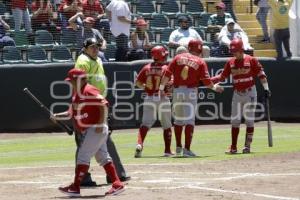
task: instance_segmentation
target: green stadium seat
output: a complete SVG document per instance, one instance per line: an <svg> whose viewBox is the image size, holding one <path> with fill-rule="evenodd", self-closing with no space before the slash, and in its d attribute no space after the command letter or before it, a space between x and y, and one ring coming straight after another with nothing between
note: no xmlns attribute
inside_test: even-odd
<svg viewBox="0 0 300 200"><path fill-rule="evenodd" d="M64 46L71 47L75 47L77 46L77 42L76 31L75 31L71 29L64 29L66 30L62 30L61 40L61 44Z"/></svg>
<svg viewBox="0 0 300 200"><path fill-rule="evenodd" d="M115 59L116 48L115 44L107 44L107 46L104 52L104 54L107 60L112 61L116 60Z"/></svg>
<svg viewBox="0 0 300 200"><path fill-rule="evenodd" d="M46 63L48 62L46 53L44 49L40 46L34 45L30 45L27 50L27 56L28 62L33 63Z"/></svg>
<svg viewBox="0 0 300 200"><path fill-rule="evenodd" d="M152 1L148 0L139 0L136 4L136 10L138 14L147 14L151 13L149 14L155 13L154 5L153 5Z"/></svg>
<svg viewBox="0 0 300 200"><path fill-rule="evenodd" d="M21 54L18 49L14 46L5 46L3 49L3 63L6 64L11 64L22 63L23 61L21 55Z"/></svg>
<svg viewBox="0 0 300 200"><path fill-rule="evenodd" d="M43 48L48 49L52 49L54 45L54 42L52 34L50 33L46 30L37 30L35 33L35 44L41 46Z"/></svg>
<svg viewBox="0 0 300 200"><path fill-rule="evenodd" d="M13 34L13 38L15 42L17 47L24 48L28 46L29 45L28 36L25 30L21 30L19 31L14 31Z"/></svg>
<svg viewBox="0 0 300 200"><path fill-rule="evenodd" d="M69 62L73 61L72 56L70 51L67 47L63 46L54 46L52 50L51 57L52 62Z"/></svg>
<svg viewBox="0 0 300 200"><path fill-rule="evenodd" d="M150 21L150 28L154 30L157 29L163 30L164 28L169 27L168 21L166 17L164 16L166 15L160 14L154 14L152 15L153 19L151 20Z"/></svg>
<svg viewBox="0 0 300 200"><path fill-rule="evenodd" d="M212 14L210 13L203 12L201 15L199 23L200 26L207 27L208 22L209 18Z"/></svg>

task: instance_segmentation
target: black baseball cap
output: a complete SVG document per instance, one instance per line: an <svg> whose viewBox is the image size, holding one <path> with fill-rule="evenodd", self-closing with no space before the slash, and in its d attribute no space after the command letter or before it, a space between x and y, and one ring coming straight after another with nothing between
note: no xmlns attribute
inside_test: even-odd
<svg viewBox="0 0 300 200"><path fill-rule="evenodd" d="M95 45L100 46L100 45L99 41L95 38L87 38L84 42L83 46L86 48L88 48L90 46Z"/></svg>
<svg viewBox="0 0 300 200"><path fill-rule="evenodd" d="M187 16L183 15L181 16L179 16L178 19L178 23L184 22L188 22L189 18Z"/></svg>

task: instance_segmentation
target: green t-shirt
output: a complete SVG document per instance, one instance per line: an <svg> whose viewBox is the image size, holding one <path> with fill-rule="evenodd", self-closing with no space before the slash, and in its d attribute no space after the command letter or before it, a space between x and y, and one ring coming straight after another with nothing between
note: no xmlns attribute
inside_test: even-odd
<svg viewBox="0 0 300 200"><path fill-rule="evenodd" d="M227 20L233 17L231 15L230 13L224 13L226 14L222 17L221 17L216 14L214 14L210 16L208 21L208 25L216 25L225 26Z"/></svg>
<svg viewBox="0 0 300 200"><path fill-rule="evenodd" d="M95 60L91 58L87 55L83 53L78 57L76 62L75 64L75 68L83 69L88 75L88 83L96 87L100 90L102 96L106 97L107 95L107 81L103 67L103 65L101 60L98 56L97 59L98 60Z"/></svg>

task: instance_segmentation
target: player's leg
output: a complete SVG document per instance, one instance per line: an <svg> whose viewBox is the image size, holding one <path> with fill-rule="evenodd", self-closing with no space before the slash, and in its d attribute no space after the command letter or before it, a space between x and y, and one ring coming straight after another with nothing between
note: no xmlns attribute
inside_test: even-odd
<svg viewBox="0 0 300 200"><path fill-rule="evenodd" d="M150 97L148 97L148 98L144 100L143 107L143 112L142 123L139 129L138 136L137 144L135 152L135 157L137 158L141 157L145 139L148 131L152 126L154 124L156 117L156 105Z"/></svg>
<svg viewBox="0 0 300 200"><path fill-rule="evenodd" d="M238 137L240 129L240 126L242 114L242 98L235 90L232 98L231 117L231 144L228 151L225 153L233 154L237 153L237 145Z"/></svg>
<svg viewBox="0 0 300 200"><path fill-rule="evenodd" d="M187 90L186 99L186 103L187 103L184 107L184 111L186 119L185 134L185 145L183 151L183 156L189 157L193 157L197 155L193 153L190 148L191 146L194 131L195 119L195 114L198 96L197 97L198 91L197 93L197 88L190 88L188 89Z"/></svg>
<svg viewBox="0 0 300 200"><path fill-rule="evenodd" d="M60 187L59 190L64 193L70 196L80 196L80 184L85 175L88 171L90 163L91 157L94 156L101 146L102 144L106 143L106 141L107 133L103 132L103 134L96 133L95 131L95 127L89 127L84 134L84 139L80 147L79 147L76 166L75 173L74 181L70 186L64 187Z"/></svg>
<svg viewBox="0 0 300 200"><path fill-rule="evenodd" d="M254 86L248 93L246 101L247 101L244 105L244 107L243 112L245 120L246 128L245 144L244 146L243 153L250 153L251 144L253 139L254 129L255 111L256 106L257 102L257 94L256 89Z"/></svg>
<svg viewBox="0 0 300 200"><path fill-rule="evenodd" d="M176 143L176 153L177 155L181 155L182 151L182 145L181 140L183 127L185 122L184 121L184 110L183 112L184 95L185 95L183 91L179 88L174 88L173 95L173 106L174 128Z"/></svg>
<svg viewBox="0 0 300 200"><path fill-rule="evenodd" d="M168 157L173 155L172 151L171 150L172 130L171 129L172 125L171 120L171 104L169 99L165 97L163 97L158 106L158 116L164 131L163 132L164 141L165 145L164 156Z"/></svg>
<svg viewBox="0 0 300 200"><path fill-rule="evenodd" d="M108 176L112 183L112 187L107 193L106 191L106 195L115 195L123 191L124 191L124 186L121 182L117 174L117 172L114 164L111 158L107 149L107 144L108 143L104 142L95 154L95 158L97 162L98 162L100 166L103 166L107 176ZM108 129L104 129L103 132L102 137L101 139L105 141L107 140L108 136Z"/></svg>
<svg viewBox="0 0 300 200"><path fill-rule="evenodd" d="M108 136L107 141L107 147L109 154L111 157L115 165L117 171L118 177L119 177L121 181L126 181L130 179L129 175L128 177L127 175L118 153L117 149L111 137L112 136ZM109 177L107 175L107 183L112 183Z"/></svg>

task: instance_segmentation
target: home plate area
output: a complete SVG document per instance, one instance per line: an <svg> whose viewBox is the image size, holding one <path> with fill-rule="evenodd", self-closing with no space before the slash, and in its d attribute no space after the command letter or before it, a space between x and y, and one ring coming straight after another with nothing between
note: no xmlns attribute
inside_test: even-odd
<svg viewBox="0 0 300 200"><path fill-rule="evenodd" d="M89 188L82 188L81 193L83 199L113 198L123 200L139 199L153 200L186 199L274 199L297 200L300 196L300 176L299 153L293 154L264 156L259 158L242 159L222 161L207 161L191 163L132 164L126 165L126 168L132 179L126 183L126 190L117 196L113 197L104 196L105 192L111 187L105 184L104 170L96 166L92 166L91 171L92 177L100 186ZM72 182L74 169L70 166L45 166L47 167L0 168L0 199L69 199L63 194L56 189L60 186L64 186Z"/></svg>

